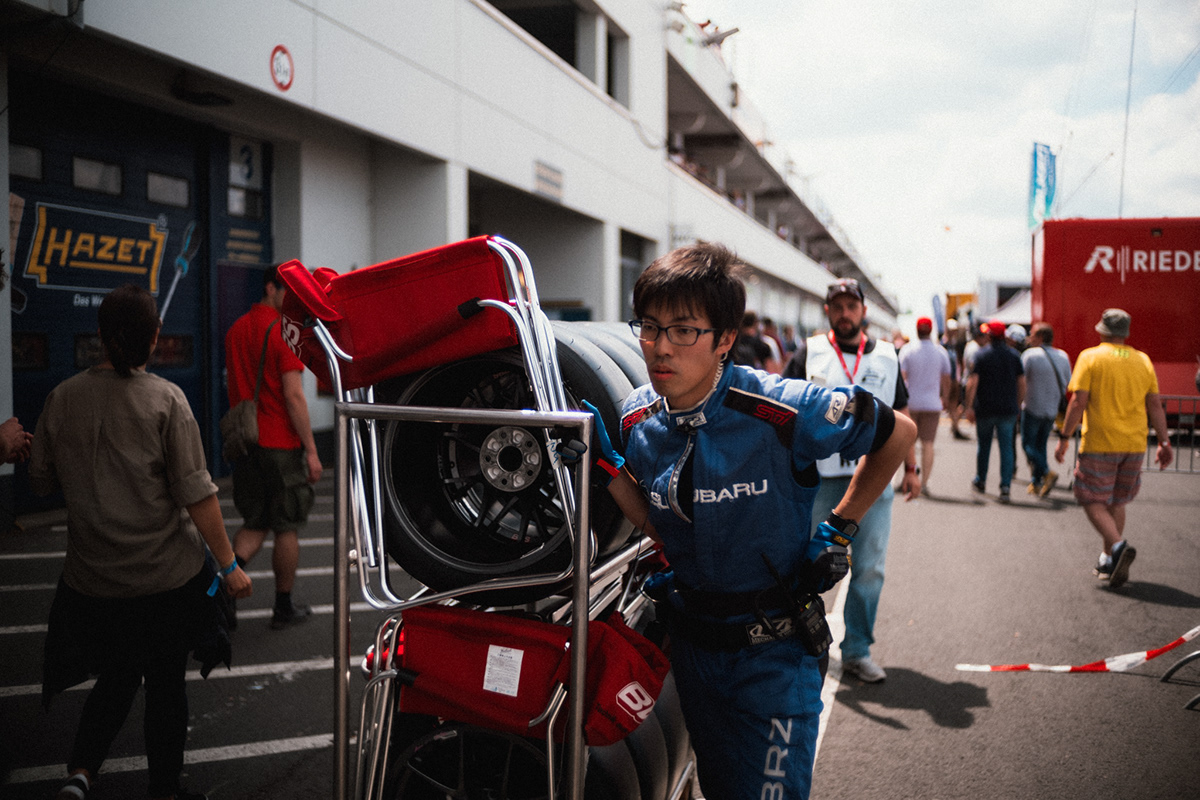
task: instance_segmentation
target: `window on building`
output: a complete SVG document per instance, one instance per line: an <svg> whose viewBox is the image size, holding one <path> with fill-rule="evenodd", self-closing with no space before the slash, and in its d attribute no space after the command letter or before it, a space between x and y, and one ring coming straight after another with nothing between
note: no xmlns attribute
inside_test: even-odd
<svg viewBox="0 0 1200 800"><path fill-rule="evenodd" d="M12 176L39 181L43 179L42 153L41 149L26 145L10 144L9 151L9 171Z"/></svg>
<svg viewBox="0 0 1200 800"><path fill-rule="evenodd" d="M261 219L263 215L263 200L262 193L257 191L240 187L230 187L228 191L227 204L227 209L230 216L249 219Z"/></svg>
<svg viewBox="0 0 1200 800"><path fill-rule="evenodd" d="M629 37L603 15L580 7L572 0L490 0L493 6L525 31L620 103L628 107L630 90Z"/></svg>
<svg viewBox="0 0 1200 800"><path fill-rule="evenodd" d="M117 164L76 156L73 160L73 185L77 188L118 196L122 194L122 167Z"/></svg>
<svg viewBox="0 0 1200 800"><path fill-rule="evenodd" d="M576 43L578 10L571 0L490 0L491 4L528 33L569 64L578 68L576 59L577 49Z"/></svg>
<svg viewBox="0 0 1200 800"><path fill-rule="evenodd" d="M630 91L629 38L624 33L616 30L610 22L607 38L607 67L606 74L607 78L606 93L616 101L627 108L630 104Z"/></svg>
<svg viewBox="0 0 1200 800"><path fill-rule="evenodd" d="M147 173L147 197L150 202L181 208L186 208L190 206L190 182L186 179L151 171Z"/></svg>

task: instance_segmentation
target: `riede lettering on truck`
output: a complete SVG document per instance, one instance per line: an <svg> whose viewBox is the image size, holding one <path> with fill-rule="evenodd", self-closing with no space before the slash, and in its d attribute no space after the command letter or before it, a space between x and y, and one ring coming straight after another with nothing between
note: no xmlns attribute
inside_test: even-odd
<svg viewBox="0 0 1200 800"><path fill-rule="evenodd" d="M1103 272L1119 274L1122 285L1130 273L1179 273L1192 271L1200 272L1200 250L1163 249L1159 250L1135 249L1129 246L1114 247L1107 245L1096 245L1084 267L1084 274L1091 274L1099 270Z"/></svg>

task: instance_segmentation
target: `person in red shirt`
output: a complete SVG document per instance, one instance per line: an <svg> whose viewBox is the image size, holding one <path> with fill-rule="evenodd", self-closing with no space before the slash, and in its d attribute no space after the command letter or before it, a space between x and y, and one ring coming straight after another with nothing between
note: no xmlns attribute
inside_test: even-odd
<svg viewBox="0 0 1200 800"><path fill-rule="evenodd" d="M269 531L274 531L275 541L272 563L276 585L276 594L271 629L281 629L310 616L311 607L294 604L291 596L299 559L298 529L305 524L315 496L313 485L321 478L322 467L311 428L302 382L304 365L287 346L279 329L280 311L287 288L279 281L275 266L264 272L264 297L232 325L225 338L229 406L254 397L261 360L263 377L257 405L258 445L234 463L233 480L234 505L243 518L243 526L234 536L234 552L242 567L259 552Z"/></svg>

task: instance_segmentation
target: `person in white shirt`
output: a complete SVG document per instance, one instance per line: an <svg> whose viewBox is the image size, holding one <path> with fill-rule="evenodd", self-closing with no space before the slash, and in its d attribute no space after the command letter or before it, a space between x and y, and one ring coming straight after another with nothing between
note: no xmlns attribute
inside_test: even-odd
<svg viewBox="0 0 1200 800"><path fill-rule="evenodd" d="M1053 329L1048 323L1040 322L1033 326L1029 339L1030 346L1021 354L1027 387L1022 420L1022 446L1031 465L1032 477L1028 492L1045 497L1053 489L1058 477L1057 473L1049 469L1046 449L1049 436L1061 407L1065 412L1066 388L1070 379L1072 367L1067 352L1051 346L1053 339Z"/></svg>
<svg viewBox="0 0 1200 800"><path fill-rule="evenodd" d="M946 350L931 338L932 320L926 316L917 320L916 328L918 339L904 346L899 353L900 368L909 393L908 408L911 416L917 424L920 445L921 489L923 495L929 496L928 486L934 461L934 443L942 411L948 407L951 378L950 358Z"/></svg>

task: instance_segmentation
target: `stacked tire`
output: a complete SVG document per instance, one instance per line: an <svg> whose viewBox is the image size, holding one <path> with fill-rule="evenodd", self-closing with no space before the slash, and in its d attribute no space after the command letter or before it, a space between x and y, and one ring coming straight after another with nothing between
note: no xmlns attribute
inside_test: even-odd
<svg viewBox="0 0 1200 800"><path fill-rule="evenodd" d="M546 455L545 433L537 428L508 424L494 425L390 422L384 431L383 474L389 553L410 575L437 592L455 589L493 578L559 573L571 563L571 547L553 470ZM621 323L554 323L558 360L569 405L578 409L585 398L599 409L608 431L617 432L623 399L647 379L637 342ZM436 367L388 387L381 399L403 405L487 409L520 409L536 407L519 351L505 350ZM599 557L608 555L627 542L634 531L606 491L592 491L589 511ZM520 605L563 589L550 585L472 596L479 602Z"/></svg>

